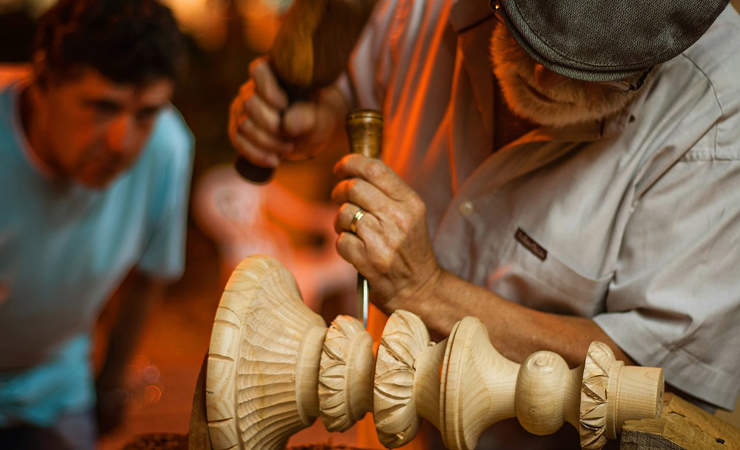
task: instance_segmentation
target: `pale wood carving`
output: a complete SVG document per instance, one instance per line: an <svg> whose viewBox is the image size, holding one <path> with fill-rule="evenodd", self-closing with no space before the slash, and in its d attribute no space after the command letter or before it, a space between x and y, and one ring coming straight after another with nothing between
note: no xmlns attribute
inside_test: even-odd
<svg viewBox="0 0 740 450"><path fill-rule="evenodd" d="M305 305L292 275L272 258L256 255L242 261L232 275L226 287L217 311L209 350L206 383L206 401L210 437L214 449L283 449L290 436L312 424L320 414L329 431L340 431L348 428L371 409L373 356L372 340L357 319L346 316L337 317L328 331L324 320Z"/></svg>
<svg viewBox="0 0 740 450"><path fill-rule="evenodd" d="M636 417L658 417L662 403L663 378L662 369L624 366L604 343L595 342L590 346L586 364L570 371L563 358L552 352L542 351L532 354L520 365L510 361L499 354L491 344L486 329L478 319L468 317L456 324L449 338L438 344L431 344L420 320L408 312L396 312L388 321L376 362L374 414L381 442L390 448L399 447L413 438L419 426L415 415L427 419L440 430L446 447L453 449L473 449L483 431L500 420L516 417L524 428L532 433L542 435L555 433L566 421L580 430L583 448L598 449L618 434L625 420ZM440 405L436 409L425 405Z"/></svg>
<svg viewBox="0 0 740 450"><path fill-rule="evenodd" d="M406 311L396 311L387 321L378 351L375 369L374 410L374 419L380 442L388 448L396 448L409 442L416 434L420 425L420 417L429 421L439 429L439 403L440 381L438 370L443 359L446 340L439 344L433 345L426 327L418 316Z"/></svg>
<svg viewBox="0 0 740 450"><path fill-rule="evenodd" d="M625 420L658 416L662 404L663 378L662 369L623 366L604 343L592 342L584 366L570 370L561 356L545 350L532 354L520 366L496 352L481 321L470 316L457 323L447 339L434 345L421 319L408 311L396 311L385 326L377 360L373 358L372 339L357 318L338 316L328 329L323 319L304 305L293 277L275 259L255 255L242 261L230 278L217 312L207 363L206 402L210 439L214 449L282 449L291 435L313 423L319 415L328 431L345 431L372 409L380 441L391 449L407 443L418 432L420 417L427 420L440 430L446 447L454 450L474 448L482 431L500 420L517 417L523 427L534 434L551 434L567 422L580 430L583 448L598 449L620 432Z"/></svg>
<svg viewBox="0 0 740 450"><path fill-rule="evenodd" d="M321 419L328 431L345 431L372 410L373 365L374 361L372 338L357 318L346 316L339 316L332 322L326 337L321 358L318 391L319 389Z"/></svg>
<svg viewBox="0 0 740 450"><path fill-rule="evenodd" d="M319 414L317 386L320 356L326 329L323 319L304 305L291 274L275 261L266 257L252 257L243 261L233 273L227 285L217 312L209 351L206 387L206 398L211 439L214 449L247 448L282 449L290 435L311 424Z"/></svg>
<svg viewBox="0 0 740 450"><path fill-rule="evenodd" d="M621 434L620 450L740 450L740 430L681 398L671 393L665 393L663 412L659 418L653 418L638 420L631 420L625 423Z"/></svg>
<svg viewBox="0 0 740 450"><path fill-rule="evenodd" d="M440 391L441 431L446 447L453 449L470 449L474 448L481 433L492 424L509 417L515 417L515 407L514 398L518 365L501 356L491 344L486 331L478 319L468 317L457 323L449 336L442 369L442 385L446 388Z"/></svg>
<svg viewBox="0 0 740 450"><path fill-rule="evenodd" d="M613 353L607 345L599 342L594 342L590 346L583 369L583 383L581 397L580 422L581 444L583 449L600 449L606 442L606 438L615 439L620 432L626 420L659 416L663 405L663 372L655 369L649 370L645 368L624 365L622 361L615 360ZM656 379L659 383L661 390L654 389Z"/></svg>

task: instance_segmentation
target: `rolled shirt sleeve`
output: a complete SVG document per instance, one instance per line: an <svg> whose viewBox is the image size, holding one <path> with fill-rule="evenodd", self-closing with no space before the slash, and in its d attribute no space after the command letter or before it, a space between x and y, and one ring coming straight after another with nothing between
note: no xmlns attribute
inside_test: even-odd
<svg viewBox="0 0 740 450"><path fill-rule="evenodd" d="M606 299L607 312L594 317L597 324L639 364L664 367L667 380L674 386L713 404L729 409L734 406L740 386L740 334L737 330L740 322L740 279L737 268L737 254L740 243L740 202L736 201L740 188L740 161L702 158L696 153L689 153L659 180L636 204L626 228L614 278Z"/></svg>

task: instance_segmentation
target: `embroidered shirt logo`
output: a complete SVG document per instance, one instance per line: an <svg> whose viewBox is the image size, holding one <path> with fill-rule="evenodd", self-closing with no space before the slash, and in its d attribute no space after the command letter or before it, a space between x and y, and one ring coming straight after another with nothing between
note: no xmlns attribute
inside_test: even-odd
<svg viewBox="0 0 740 450"><path fill-rule="evenodd" d="M520 228L518 228L515 234L515 239L520 243L538 258L543 261L547 258L547 250L542 247L536 242Z"/></svg>

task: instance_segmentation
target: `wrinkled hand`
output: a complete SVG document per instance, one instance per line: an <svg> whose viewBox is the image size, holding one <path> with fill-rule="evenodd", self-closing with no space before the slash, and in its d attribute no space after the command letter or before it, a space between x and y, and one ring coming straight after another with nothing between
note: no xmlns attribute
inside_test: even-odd
<svg viewBox="0 0 740 450"><path fill-rule="evenodd" d="M265 58L255 60L250 67L250 80L245 83L230 106L229 133L232 144L241 155L254 164L265 167L277 167L281 159L304 159L313 155L324 148L329 141L336 129L343 112L347 107L338 91L332 87L319 92L312 101L290 104L286 93L280 87Z"/></svg>
<svg viewBox="0 0 740 450"><path fill-rule="evenodd" d="M426 224L426 205L409 186L383 162L358 155L348 155L335 166L334 172L341 178L349 178L337 184L332 193L332 200L341 206L335 221L335 228L339 235L336 245L339 254L367 278L371 288L372 302L387 313L400 309L414 310L413 305L420 300L430 298L441 275L441 270L434 256ZM353 218L360 207L366 212L356 224L356 234L350 231Z"/></svg>

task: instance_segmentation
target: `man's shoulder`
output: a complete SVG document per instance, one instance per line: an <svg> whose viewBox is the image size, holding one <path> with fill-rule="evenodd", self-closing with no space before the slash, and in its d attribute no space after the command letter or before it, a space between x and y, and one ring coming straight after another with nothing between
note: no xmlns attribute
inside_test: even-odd
<svg viewBox="0 0 740 450"><path fill-rule="evenodd" d="M159 183L163 180L171 180L164 185L171 185L172 180L177 184L181 180L189 176L192 165L194 150L194 139L192 133L179 113L174 107L169 106L159 114L143 153L135 165L126 176L127 182L134 189L138 189L151 183L155 186L164 186Z"/></svg>
<svg viewBox="0 0 740 450"><path fill-rule="evenodd" d="M191 131L177 109L173 106L168 106L158 117L147 146L146 154L149 158L166 164L170 164L172 160L181 161L188 161L192 158L194 142L194 138Z"/></svg>
<svg viewBox="0 0 740 450"><path fill-rule="evenodd" d="M740 140L740 86L737 75L740 71L740 15L730 5L720 16L705 35L679 56L663 64L656 72L656 76L645 94L646 102L641 115L643 134L651 139L656 152L670 152L674 157L662 158L669 162L681 159L686 162L710 161L715 159L740 161L740 148L736 145Z"/></svg>
<svg viewBox="0 0 740 450"><path fill-rule="evenodd" d="M732 6L728 6L703 37L683 53L682 57L689 61L700 75L708 80L715 92L720 105L726 113L736 109L740 107L740 83L737 82L740 71L740 15Z"/></svg>
<svg viewBox="0 0 740 450"><path fill-rule="evenodd" d="M718 106L719 116L711 133L703 138L704 146L697 144L695 148L711 149L713 158L724 160L740 161L740 112L740 84L737 77L740 72L740 15L732 6L728 6L709 30L698 42L684 53L684 57L690 61L711 86L711 92ZM703 160L694 153L686 155L690 159Z"/></svg>
<svg viewBox="0 0 740 450"><path fill-rule="evenodd" d="M177 150L177 151L188 150L192 148L194 139L191 131L177 109L170 105L158 116L149 145L157 147L170 148Z"/></svg>

